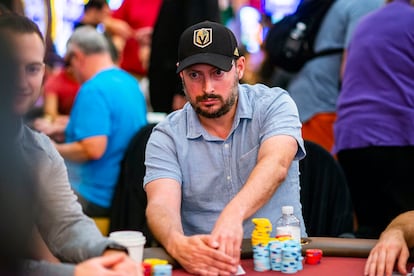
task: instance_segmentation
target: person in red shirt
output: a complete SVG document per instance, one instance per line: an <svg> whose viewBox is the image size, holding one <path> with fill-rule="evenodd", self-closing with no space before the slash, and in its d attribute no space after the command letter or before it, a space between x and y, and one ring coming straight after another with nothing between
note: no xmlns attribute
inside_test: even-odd
<svg viewBox="0 0 414 276"><path fill-rule="evenodd" d="M65 66L56 73L53 74L48 77L44 85L44 112L48 115L54 117L69 115L76 95L78 91L80 84L76 80L72 74L70 66Z"/></svg>
<svg viewBox="0 0 414 276"><path fill-rule="evenodd" d="M112 17L105 20L105 29L110 32L118 38L115 44L123 49L121 53L120 66L121 68L138 77L146 76L147 72L150 50L152 31L158 16L159 11L161 6L162 0L124 0L121 6L113 12ZM120 44L119 38L123 39Z"/></svg>
<svg viewBox="0 0 414 276"><path fill-rule="evenodd" d="M61 128L61 126L66 126L73 103L79 89L80 85L73 75L69 65L65 65L63 68L47 77L43 87L44 94L43 117L35 119L33 123L33 127L49 136L57 142L63 142L64 138L61 134L59 135L53 134L55 128Z"/></svg>

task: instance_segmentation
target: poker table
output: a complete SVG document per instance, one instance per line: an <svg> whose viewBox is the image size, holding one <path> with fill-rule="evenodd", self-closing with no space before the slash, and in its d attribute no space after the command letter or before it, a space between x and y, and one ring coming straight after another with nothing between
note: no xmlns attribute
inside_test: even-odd
<svg viewBox="0 0 414 276"><path fill-rule="evenodd" d="M320 263L316 265L312 265L304 264L303 270L294 273L295 275L314 276L333 276L331 275L340 276L358 276L358 275L362 276L365 263L365 259L361 258L339 257L323 257ZM241 259L241 265L247 275L255 275L259 276L274 275L285 275L287 274L277 271L272 271L258 272L254 270L253 265L253 259ZM173 276L187 275L191 275L181 268L173 270Z"/></svg>
<svg viewBox="0 0 414 276"><path fill-rule="evenodd" d="M371 249L378 240L372 239L331 238L321 237L311 237L302 239L302 256L307 249L322 249L323 256L319 264L313 265L304 263L304 269L294 274L298 275L320 276L329 275L341 276L358 275L362 275L367 257ZM262 272L258 272L254 270L252 255L252 249L250 239L243 240L242 248L241 265L247 275L259 275L263 276L270 275L286 275L285 273L273 271ZM191 275L186 272L161 248L144 248L144 258L155 258L166 259L174 266L173 275ZM410 265L410 270L413 265Z"/></svg>

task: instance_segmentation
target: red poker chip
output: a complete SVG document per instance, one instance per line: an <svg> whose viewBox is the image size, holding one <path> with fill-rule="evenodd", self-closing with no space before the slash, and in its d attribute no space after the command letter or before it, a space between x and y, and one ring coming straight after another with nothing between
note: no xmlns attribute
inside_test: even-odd
<svg viewBox="0 0 414 276"><path fill-rule="evenodd" d="M315 264L319 264L321 260L322 256L323 253L321 249L307 249L306 252L305 263L308 264L314 265Z"/></svg>
<svg viewBox="0 0 414 276"><path fill-rule="evenodd" d="M142 265L144 273L143 275L146 276L151 276L152 265L148 263L143 262Z"/></svg>

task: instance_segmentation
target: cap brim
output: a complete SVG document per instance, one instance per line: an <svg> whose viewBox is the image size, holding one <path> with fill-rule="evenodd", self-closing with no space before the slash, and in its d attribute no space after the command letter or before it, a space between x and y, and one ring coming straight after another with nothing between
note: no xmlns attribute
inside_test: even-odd
<svg viewBox="0 0 414 276"><path fill-rule="evenodd" d="M227 72L231 70L233 57L226 56L212 53L199 53L201 54L196 54L186 58L184 60L180 61L177 68L176 73L180 72L186 68L195 64L207 64L218 68L222 70Z"/></svg>

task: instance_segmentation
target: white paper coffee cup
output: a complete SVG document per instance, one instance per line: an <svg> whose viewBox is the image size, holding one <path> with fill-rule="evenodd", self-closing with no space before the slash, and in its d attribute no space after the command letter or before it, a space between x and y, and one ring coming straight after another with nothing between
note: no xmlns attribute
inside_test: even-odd
<svg viewBox="0 0 414 276"><path fill-rule="evenodd" d="M136 231L132 231L129 230L125 231L119 231L111 232L109 235L109 239L115 241L120 244L126 247L128 247L127 248L129 252L129 256L135 261L141 263L143 260L143 252L146 239L142 232Z"/></svg>

